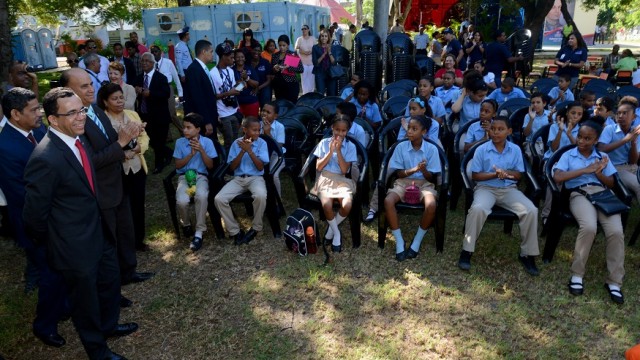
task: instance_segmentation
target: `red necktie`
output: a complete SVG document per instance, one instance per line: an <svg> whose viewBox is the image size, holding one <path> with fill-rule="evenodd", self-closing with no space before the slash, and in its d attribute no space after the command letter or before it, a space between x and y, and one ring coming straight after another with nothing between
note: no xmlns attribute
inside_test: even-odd
<svg viewBox="0 0 640 360"><path fill-rule="evenodd" d="M30 133L27 135L27 139L35 146L37 146L37 142L35 138L32 133Z"/></svg>
<svg viewBox="0 0 640 360"><path fill-rule="evenodd" d="M92 191L95 194L94 184L93 181L90 163L84 148L80 140L76 138L75 146L79 149L82 164L85 174L86 175Z"/></svg>

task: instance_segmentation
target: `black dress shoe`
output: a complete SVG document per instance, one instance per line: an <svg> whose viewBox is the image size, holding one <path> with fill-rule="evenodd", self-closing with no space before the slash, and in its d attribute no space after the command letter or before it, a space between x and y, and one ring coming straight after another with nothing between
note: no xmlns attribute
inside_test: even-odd
<svg viewBox="0 0 640 360"><path fill-rule="evenodd" d="M399 253L396 253L395 257L398 262L402 262L402 261L406 260L406 253L407 252L403 251Z"/></svg>
<svg viewBox="0 0 640 360"><path fill-rule="evenodd" d="M418 256L418 252L416 252L411 248L407 248L409 249L405 250L405 257L408 259L413 259L417 257Z"/></svg>
<svg viewBox="0 0 640 360"><path fill-rule="evenodd" d="M46 345L59 348L65 345L66 343L65 339L62 337L57 333L47 334L49 335L40 334L34 331L34 335L39 339Z"/></svg>
<svg viewBox="0 0 640 360"><path fill-rule="evenodd" d="M188 225L182 228L183 232L183 235L187 238L193 237L194 233L192 226Z"/></svg>
<svg viewBox="0 0 640 360"><path fill-rule="evenodd" d="M106 337L121 337L129 335L134 332L138 331L138 324L134 322L129 323L119 324L118 324L113 332Z"/></svg>
<svg viewBox="0 0 640 360"><path fill-rule="evenodd" d="M151 249L149 245L145 244L140 244L142 245L136 245L136 251L145 252L150 251Z"/></svg>
<svg viewBox="0 0 640 360"><path fill-rule="evenodd" d="M244 244L248 244L250 242L256 237L257 233L257 231L251 228L246 234L243 238L242 241Z"/></svg>
<svg viewBox="0 0 640 360"><path fill-rule="evenodd" d="M533 256L523 256L519 255L518 258L527 273L532 276L539 276L539 271L535 263L535 257Z"/></svg>
<svg viewBox="0 0 640 360"><path fill-rule="evenodd" d="M133 304L133 302L127 298L122 295L120 295L120 307L123 308L127 308L132 306Z"/></svg>
<svg viewBox="0 0 640 360"><path fill-rule="evenodd" d="M104 360L127 360L125 357L116 353L111 352L111 354L105 357Z"/></svg>
<svg viewBox="0 0 640 360"><path fill-rule="evenodd" d="M155 273L151 272L135 272L129 279L125 280L122 281L122 285L124 285L143 282L155 276Z"/></svg>
<svg viewBox="0 0 640 360"><path fill-rule="evenodd" d="M235 245L240 245L244 243L243 241L245 234L242 230L235 235L233 235Z"/></svg>

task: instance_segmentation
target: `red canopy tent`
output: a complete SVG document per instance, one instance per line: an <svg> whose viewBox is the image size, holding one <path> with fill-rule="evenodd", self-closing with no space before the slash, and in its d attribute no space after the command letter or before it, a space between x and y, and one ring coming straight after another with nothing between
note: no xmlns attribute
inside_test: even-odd
<svg viewBox="0 0 640 360"><path fill-rule="evenodd" d="M341 19L347 19L350 23L355 23L355 18L344 9L337 1L333 0L301 0L297 2L300 4L313 5L331 9L330 10L331 20L332 24L334 22L341 23Z"/></svg>

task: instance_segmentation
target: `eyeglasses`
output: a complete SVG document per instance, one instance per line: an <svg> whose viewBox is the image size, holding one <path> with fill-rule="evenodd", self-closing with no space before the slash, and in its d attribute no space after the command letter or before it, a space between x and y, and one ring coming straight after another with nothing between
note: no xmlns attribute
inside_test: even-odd
<svg viewBox="0 0 640 360"><path fill-rule="evenodd" d="M97 46L88 46L85 48L90 49L97 49Z"/></svg>
<svg viewBox="0 0 640 360"><path fill-rule="evenodd" d="M153 53L158 53L161 51L158 49L151 49L150 52Z"/></svg>
<svg viewBox="0 0 640 360"><path fill-rule="evenodd" d="M76 117L79 115L83 116L87 114L88 110L88 108L87 107L83 107L78 110L74 110L67 112L69 113L61 114L51 114L58 117Z"/></svg>
<svg viewBox="0 0 640 360"><path fill-rule="evenodd" d="M303 30L310 30L307 28L302 28L301 30L305 31Z"/></svg>
<svg viewBox="0 0 640 360"><path fill-rule="evenodd" d="M65 61L69 64L73 64L72 63L78 64L80 60L78 59L67 59L67 61Z"/></svg>

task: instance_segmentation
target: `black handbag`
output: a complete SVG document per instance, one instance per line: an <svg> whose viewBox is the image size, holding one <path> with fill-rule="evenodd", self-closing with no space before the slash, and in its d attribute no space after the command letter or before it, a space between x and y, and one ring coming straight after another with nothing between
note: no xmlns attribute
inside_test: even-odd
<svg viewBox="0 0 640 360"><path fill-rule="evenodd" d="M345 75L345 73L344 69L341 65L337 64L330 66L330 76L332 79L336 79L341 77Z"/></svg>
<svg viewBox="0 0 640 360"><path fill-rule="evenodd" d="M574 190L586 197L594 206L598 210L602 212L608 216L621 213L629 210L631 208L625 204L609 189L594 193L590 194L581 189Z"/></svg>

